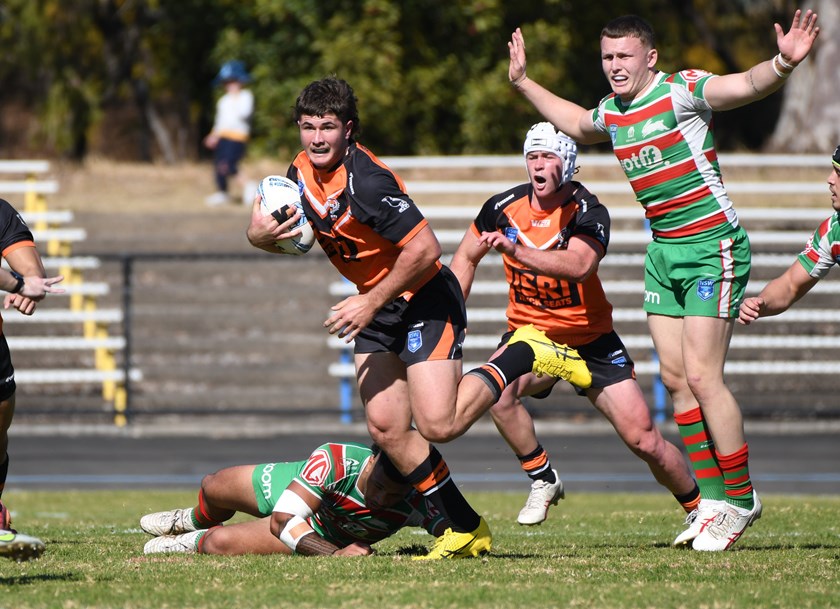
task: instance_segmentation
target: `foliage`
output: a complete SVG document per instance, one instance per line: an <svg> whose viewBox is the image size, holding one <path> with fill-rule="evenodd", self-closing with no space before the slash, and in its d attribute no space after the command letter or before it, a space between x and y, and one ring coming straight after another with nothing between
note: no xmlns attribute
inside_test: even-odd
<svg viewBox="0 0 840 609"><path fill-rule="evenodd" d="M211 124L217 94L211 82L220 63L233 57L243 60L252 72L257 103L252 151L256 155L289 154L299 143L290 116L297 93L309 81L334 73L351 83L360 101L364 142L379 154L510 153L519 149L522 132L538 118L533 108L507 85L507 42L513 29L521 25L528 41L529 72L545 86L589 108L607 91L598 59L598 35L604 22L619 14L635 12L649 18L658 33L662 68L704 67L714 71L739 71L774 53L773 20L786 23L788 6L769 0L616 0L604 5L583 0L452 0L328 0L5 0L0 11L0 39L5 51L0 61L0 82L7 93L4 107L23 106L35 119L27 131L17 122L0 126L7 155L26 148L81 159L91 152L117 158L178 160L203 153L199 143ZM726 120L724 147L760 146L777 114L780 94Z"/></svg>
<svg viewBox="0 0 840 609"><path fill-rule="evenodd" d="M234 557L183 555L142 556L142 546L148 538L137 526L138 518L147 512L189 505L196 499L193 491L16 492L10 498L22 531L44 538L48 550L38 562L3 564L3 605L20 609L70 607L137 609L147 607L225 609L232 607L361 608L518 607L657 608L826 608L840 605L836 581L840 532L836 519L840 498L833 496L764 496L765 514L731 552L706 554L671 548L669 542L682 524L682 512L666 494L570 494L539 528L521 528L514 521L523 497L512 493L473 493L467 498L486 517L494 533L494 551L487 559L416 564L407 558L431 542L426 532L407 530L377 545L378 553L370 558Z"/></svg>

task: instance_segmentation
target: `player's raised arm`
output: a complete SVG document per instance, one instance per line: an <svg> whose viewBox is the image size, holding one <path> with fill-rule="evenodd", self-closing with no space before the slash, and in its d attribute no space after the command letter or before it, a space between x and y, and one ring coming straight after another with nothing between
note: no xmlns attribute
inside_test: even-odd
<svg viewBox="0 0 840 609"><path fill-rule="evenodd" d="M714 110L725 110L739 107L765 97L781 88L797 66L808 56L820 30L817 24L818 14L808 9L803 16L801 10L796 10L790 29L786 34L780 24L773 24L776 30L779 53L771 59L758 63L745 72L730 74L710 80L705 88L705 97Z"/></svg>
<svg viewBox="0 0 840 609"><path fill-rule="evenodd" d="M527 76L526 65L525 41L521 29L517 28L512 35L511 40L508 44L510 57L509 74L509 82L525 96L544 117L556 127L580 143L589 144L605 141L607 138L595 130L592 118L592 111L558 96Z"/></svg>

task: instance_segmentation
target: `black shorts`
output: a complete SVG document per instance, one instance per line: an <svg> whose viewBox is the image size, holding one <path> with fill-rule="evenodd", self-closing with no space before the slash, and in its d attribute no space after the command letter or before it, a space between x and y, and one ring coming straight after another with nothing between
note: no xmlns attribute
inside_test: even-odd
<svg viewBox="0 0 840 609"><path fill-rule="evenodd" d="M5 336L0 333L0 401L4 401L8 399L15 393L16 387L14 376L14 371L11 360L11 356Z"/></svg>
<svg viewBox="0 0 840 609"><path fill-rule="evenodd" d="M394 300L379 311L370 324L355 337L354 353L358 354L382 352L394 352L407 366L424 361L462 358L462 347L466 332L466 308L458 280L446 266L407 301L401 297Z"/></svg>
<svg viewBox="0 0 840 609"><path fill-rule="evenodd" d="M592 375L592 383L591 388L603 388L630 379L635 379L634 363L617 333L613 331L585 344L573 346L585 361ZM541 399L549 396L554 385L547 389L530 397ZM502 337L500 346L505 345L508 341L513 332L507 332ZM576 392L580 395L585 396L587 390L575 387Z"/></svg>

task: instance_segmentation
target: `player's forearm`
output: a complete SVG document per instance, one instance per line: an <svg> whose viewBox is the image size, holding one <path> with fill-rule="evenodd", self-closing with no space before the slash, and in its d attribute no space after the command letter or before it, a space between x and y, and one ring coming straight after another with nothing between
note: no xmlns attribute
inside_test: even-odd
<svg viewBox="0 0 840 609"><path fill-rule="evenodd" d="M581 283L590 276L597 267L597 258L593 258L593 263L583 257L568 251L545 251L520 245L517 245L514 255L515 259L525 266L541 275L559 280Z"/></svg>
<svg viewBox="0 0 840 609"><path fill-rule="evenodd" d="M711 80L707 86L707 100L714 110L726 110L736 108L761 99L780 89L786 82L794 68L782 66L777 57L761 62L744 72L722 76Z"/></svg>
<svg viewBox="0 0 840 609"><path fill-rule="evenodd" d="M303 537L299 540L295 549L296 554L308 556L319 556L332 555L339 550L339 547L331 543L314 532Z"/></svg>
<svg viewBox="0 0 840 609"><path fill-rule="evenodd" d="M557 128L580 143L595 143L591 140L592 134L584 133L581 127L583 116L587 113L586 109L579 105L556 95L538 83L526 77L515 86L532 104L540 114Z"/></svg>

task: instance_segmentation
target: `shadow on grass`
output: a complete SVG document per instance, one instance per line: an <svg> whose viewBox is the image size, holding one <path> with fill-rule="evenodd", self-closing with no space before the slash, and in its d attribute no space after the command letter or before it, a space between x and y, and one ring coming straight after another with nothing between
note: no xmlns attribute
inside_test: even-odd
<svg viewBox="0 0 840 609"><path fill-rule="evenodd" d="M404 546L397 549L393 555L403 557L423 556L428 554L430 548L419 544L413 544L409 546ZM494 549L490 552L474 558L497 558L520 559L530 559L536 557L536 554L522 553L516 553L501 551Z"/></svg>
<svg viewBox="0 0 840 609"><path fill-rule="evenodd" d="M73 573L54 574L25 575L13 577L0 577L0 586L12 586L27 585L45 582L66 581L81 581L81 577Z"/></svg>

